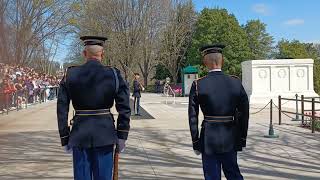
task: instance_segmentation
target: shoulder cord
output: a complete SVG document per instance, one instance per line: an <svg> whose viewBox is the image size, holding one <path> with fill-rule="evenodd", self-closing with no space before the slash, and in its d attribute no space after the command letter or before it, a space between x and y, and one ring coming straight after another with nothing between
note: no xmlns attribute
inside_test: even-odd
<svg viewBox="0 0 320 180"><path fill-rule="evenodd" d="M62 80L66 83L67 82L66 78L67 79L68 68L67 68L64 73L64 76Z"/></svg>
<svg viewBox="0 0 320 180"><path fill-rule="evenodd" d="M198 88L198 80L195 80L195 81L196 95L198 96L199 95Z"/></svg>
<svg viewBox="0 0 320 180"><path fill-rule="evenodd" d="M115 86L116 84L115 90L115 94L118 94L119 86L119 81L117 72L116 72L115 68L112 68L113 73L115 77Z"/></svg>

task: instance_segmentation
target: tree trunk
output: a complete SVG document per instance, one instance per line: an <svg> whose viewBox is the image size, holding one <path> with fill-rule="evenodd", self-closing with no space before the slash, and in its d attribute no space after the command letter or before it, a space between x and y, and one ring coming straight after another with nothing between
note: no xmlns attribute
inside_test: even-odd
<svg viewBox="0 0 320 180"><path fill-rule="evenodd" d="M178 77L177 73L173 73L172 76L173 79L172 80L173 83L176 84L177 84Z"/></svg>
<svg viewBox="0 0 320 180"><path fill-rule="evenodd" d="M144 84L145 88L148 86L148 73L143 73Z"/></svg>

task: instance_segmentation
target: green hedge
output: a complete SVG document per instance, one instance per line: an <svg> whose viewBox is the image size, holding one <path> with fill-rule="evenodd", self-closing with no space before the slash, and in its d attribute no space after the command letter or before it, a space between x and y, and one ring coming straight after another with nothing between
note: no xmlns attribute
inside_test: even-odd
<svg viewBox="0 0 320 180"><path fill-rule="evenodd" d="M149 86L145 87L145 91L143 92L154 93L155 93L155 85L147 85Z"/></svg>

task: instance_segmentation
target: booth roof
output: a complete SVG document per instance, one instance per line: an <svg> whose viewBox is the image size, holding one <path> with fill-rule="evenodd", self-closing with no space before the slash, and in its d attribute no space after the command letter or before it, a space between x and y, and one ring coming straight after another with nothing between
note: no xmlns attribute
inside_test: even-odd
<svg viewBox="0 0 320 180"><path fill-rule="evenodd" d="M184 68L183 67L182 72L185 74L194 74L198 73L198 69L196 67L192 66L188 66Z"/></svg>

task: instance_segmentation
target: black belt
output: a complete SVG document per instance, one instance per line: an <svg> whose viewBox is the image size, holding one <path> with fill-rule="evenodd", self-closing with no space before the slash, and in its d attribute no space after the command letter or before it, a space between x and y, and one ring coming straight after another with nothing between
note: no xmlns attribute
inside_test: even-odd
<svg viewBox="0 0 320 180"><path fill-rule="evenodd" d="M110 109L100 109L96 110L75 110L75 115L80 116L93 116L106 115L111 114Z"/></svg>
<svg viewBox="0 0 320 180"><path fill-rule="evenodd" d="M204 121L209 122L222 122L220 123L229 122L233 122L234 120L234 116L204 116Z"/></svg>

